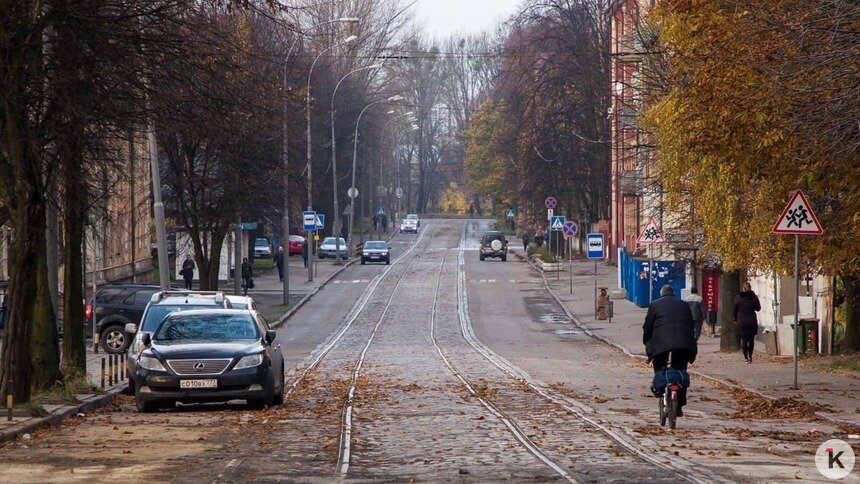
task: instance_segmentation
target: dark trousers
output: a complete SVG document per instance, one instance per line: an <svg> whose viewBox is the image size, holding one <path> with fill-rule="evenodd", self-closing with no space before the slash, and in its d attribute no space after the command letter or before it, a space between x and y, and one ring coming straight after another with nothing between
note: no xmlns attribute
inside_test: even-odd
<svg viewBox="0 0 860 484"><path fill-rule="evenodd" d="M283 263L279 263L281 264L277 264L277 267L280 281L283 281Z"/></svg>
<svg viewBox="0 0 860 484"><path fill-rule="evenodd" d="M674 350L676 351L660 353L651 358L655 374L665 369L670 359L670 353L671 353L671 368L686 371L690 360L690 356L686 350ZM682 407L686 405L687 389L682 387L679 396L679 405Z"/></svg>
<svg viewBox="0 0 860 484"><path fill-rule="evenodd" d="M755 337L753 336L745 337L747 336L740 336L740 345L744 355L745 360L752 360L753 350L754 352Z"/></svg>
<svg viewBox="0 0 860 484"><path fill-rule="evenodd" d="M193 279L190 277L185 277L184 280L184 284L186 289L191 290L192 288L192 283Z"/></svg>

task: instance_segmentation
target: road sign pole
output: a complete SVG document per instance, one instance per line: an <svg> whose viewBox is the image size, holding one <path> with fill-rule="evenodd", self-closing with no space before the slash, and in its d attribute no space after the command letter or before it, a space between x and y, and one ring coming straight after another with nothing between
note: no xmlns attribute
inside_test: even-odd
<svg viewBox="0 0 860 484"><path fill-rule="evenodd" d="M312 282L314 277L313 267L314 263L313 259L315 243L313 236L314 232L308 229L307 233L308 251L307 258L308 278L308 282Z"/></svg>
<svg viewBox="0 0 860 484"><path fill-rule="evenodd" d="M569 250L568 259L568 268L570 284L569 292L572 296L572 238L570 238Z"/></svg>
<svg viewBox="0 0 860 484"><path fill-rule="evenodd" d="M652 252L653 248L653 244L649 244L649 301L649 305L653 300L653 258L653 254Z"/></svg>
<svg viewBox="0 0 860 484"><path fill-rule="evenodd" d="M799 307L799 287L800 283L799 270L799 235L795 233L795 246L794 273L795 277L794 312L794 343L793 347L794 383L794 389L799 389L798 382L798 359Z"/></svg>

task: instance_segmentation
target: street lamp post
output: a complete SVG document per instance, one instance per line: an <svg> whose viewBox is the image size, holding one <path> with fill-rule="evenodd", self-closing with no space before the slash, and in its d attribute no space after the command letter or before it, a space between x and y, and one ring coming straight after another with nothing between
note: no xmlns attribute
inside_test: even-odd
<svg viewBox="0 0 860 484"><path fill-rule="evenodd" d="M382 67L382 64L373 64L373 65L355 69L347 73L338 81L332 94L332 99L330 112L331 122L332 167L333 201L333 210L334 214L333 225L333 235L335 239L335 265L341 265L342 263L340 256L340 229L341 221L339 209L339 203L337 179L337 165L336 161L337 157L336 144L335 121L335 102L336 94L342 82L351 74L365 70L377 69ZM349 256L352 256L352 250L348 249L352 245L351 232L348 236L347 247Z"/></svg>
<svg viewBox="0 0 860 484"><path fill-rule="evenodd" d="M349 229L348 236L350 241L352 240L354 227L355 195L357 195L357 190L355 186L358 137L360 122L365 112L374 106L385 103L392 102L399 102L404 100L404 96L396 95L387 99L370 103L361 111L357 119L354 136L354 148L352 164L350 197L351 199L349 217ZM354 256L354 245L350 242L348 247L350 256Z"/></svg>
<svg viewBox="0 0 860 484"><path fill-rule="evenodd" d="M311 125L311 79L313 70L316 64L323 55L336 47L355 41L357 37L353 35L341 42L333 45L320 52L311 65L308 74L306 97L307 133L307 162L306 166L307 178L308 211L312 211L312 148ZM313 231L309 230L307 233L309 250L308 259L308 282L313 281L313 259L312 255L313 241Z"/></svg>
<svg viewBox="0 0 860 484"><path fill-rule="evenodd" d="M418 126L413 124L408 128L401 131L394 137L395 143L395 150L394 155L396 163L396 184L395 195L397 199L397 204L395 214L395 218L401 213L401 205L402 191L400 185L401 178L400 165L400 158L397 153L397 143L399 138L408 132L417 130Z"/></svg>
<svg viewBox="0 0 860 484"><path fill-rule="evenodd" d="M282 144L283 174L282 186L283 196L283 206L281 240L281 244L285 249L286 257L283 261L283 286L282 297L284 306L289 305L289 238L290 234L289 225L289 197L288 142L288 100L287 93L289 89L288 80L289 61L298 42L302 35L297 33L288 51L284 62L283 77L283 129ZM314 30L319 27L336 23L358 23L360 19L351 17L344 17L311 26L308 30Z"/></svg>

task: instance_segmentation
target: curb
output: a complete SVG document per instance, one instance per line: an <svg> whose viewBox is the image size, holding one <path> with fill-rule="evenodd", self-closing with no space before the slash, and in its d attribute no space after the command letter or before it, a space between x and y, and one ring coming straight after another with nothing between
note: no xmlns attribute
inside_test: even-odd
<svg viewBox="0 0 860 484"><path fill-rule="evenodd" d="M544 272L537 268L532 261L517 254L516 256L522 261L526 262L536 271L540 274L545 286L546 290L576 326L580 329L587 335L598 340L607 345L619 350L629 357L647 360L647 356L634 353L626 347L603 336L596 334L587 327L584 323L569 310L551 288ZM721 385L751 393L775 403L779 398L764 393L756 389L748 387L735 383L698 371L690 370L689 373L701 378ZM858 422L847 420L832 416L823 412L814 412L815 416L833 423L858 426Z"/></svg>
<svg viewBox="0 0 860 484"><path fill-rule="evenodd" d="M273 328L277 328L283 324L297 311L334 278L347 268L354 264L359 259L355 259L350 260L339 269L332 273L313 290L307 294L289 310L275 322L274 322L269 325Z"/></svg>
<svg viewBox="0 0 860 484"><path fill-rule="evenodd" d="M54 411L51 415L41 418L36 418L30 421L26 421L6 429L0 431L0 444L13 440L19 436L28 433L47 427L58 426L65 420L80 413L89 412L106 406L126 389L123 387L115 387L105 394L90 397L73 406L64 406Z"/></svg>

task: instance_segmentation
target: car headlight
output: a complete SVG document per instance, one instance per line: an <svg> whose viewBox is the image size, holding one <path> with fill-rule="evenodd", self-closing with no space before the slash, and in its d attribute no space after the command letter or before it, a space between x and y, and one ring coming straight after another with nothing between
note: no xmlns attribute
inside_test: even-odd
<svg viewBox="0 0 860 484"><path fill-rule="evenodd" d="M255 367L261 365L263 361L263 354L247 355L240 359L234 368L236 370Z"/></svg>
<svg viewBox="0 0 860 484"><path fill-rule="evenodd" d="M157 358L141 355L138 361L138 365L143 368L150 370L157 371L167 371Z"/></svg>

